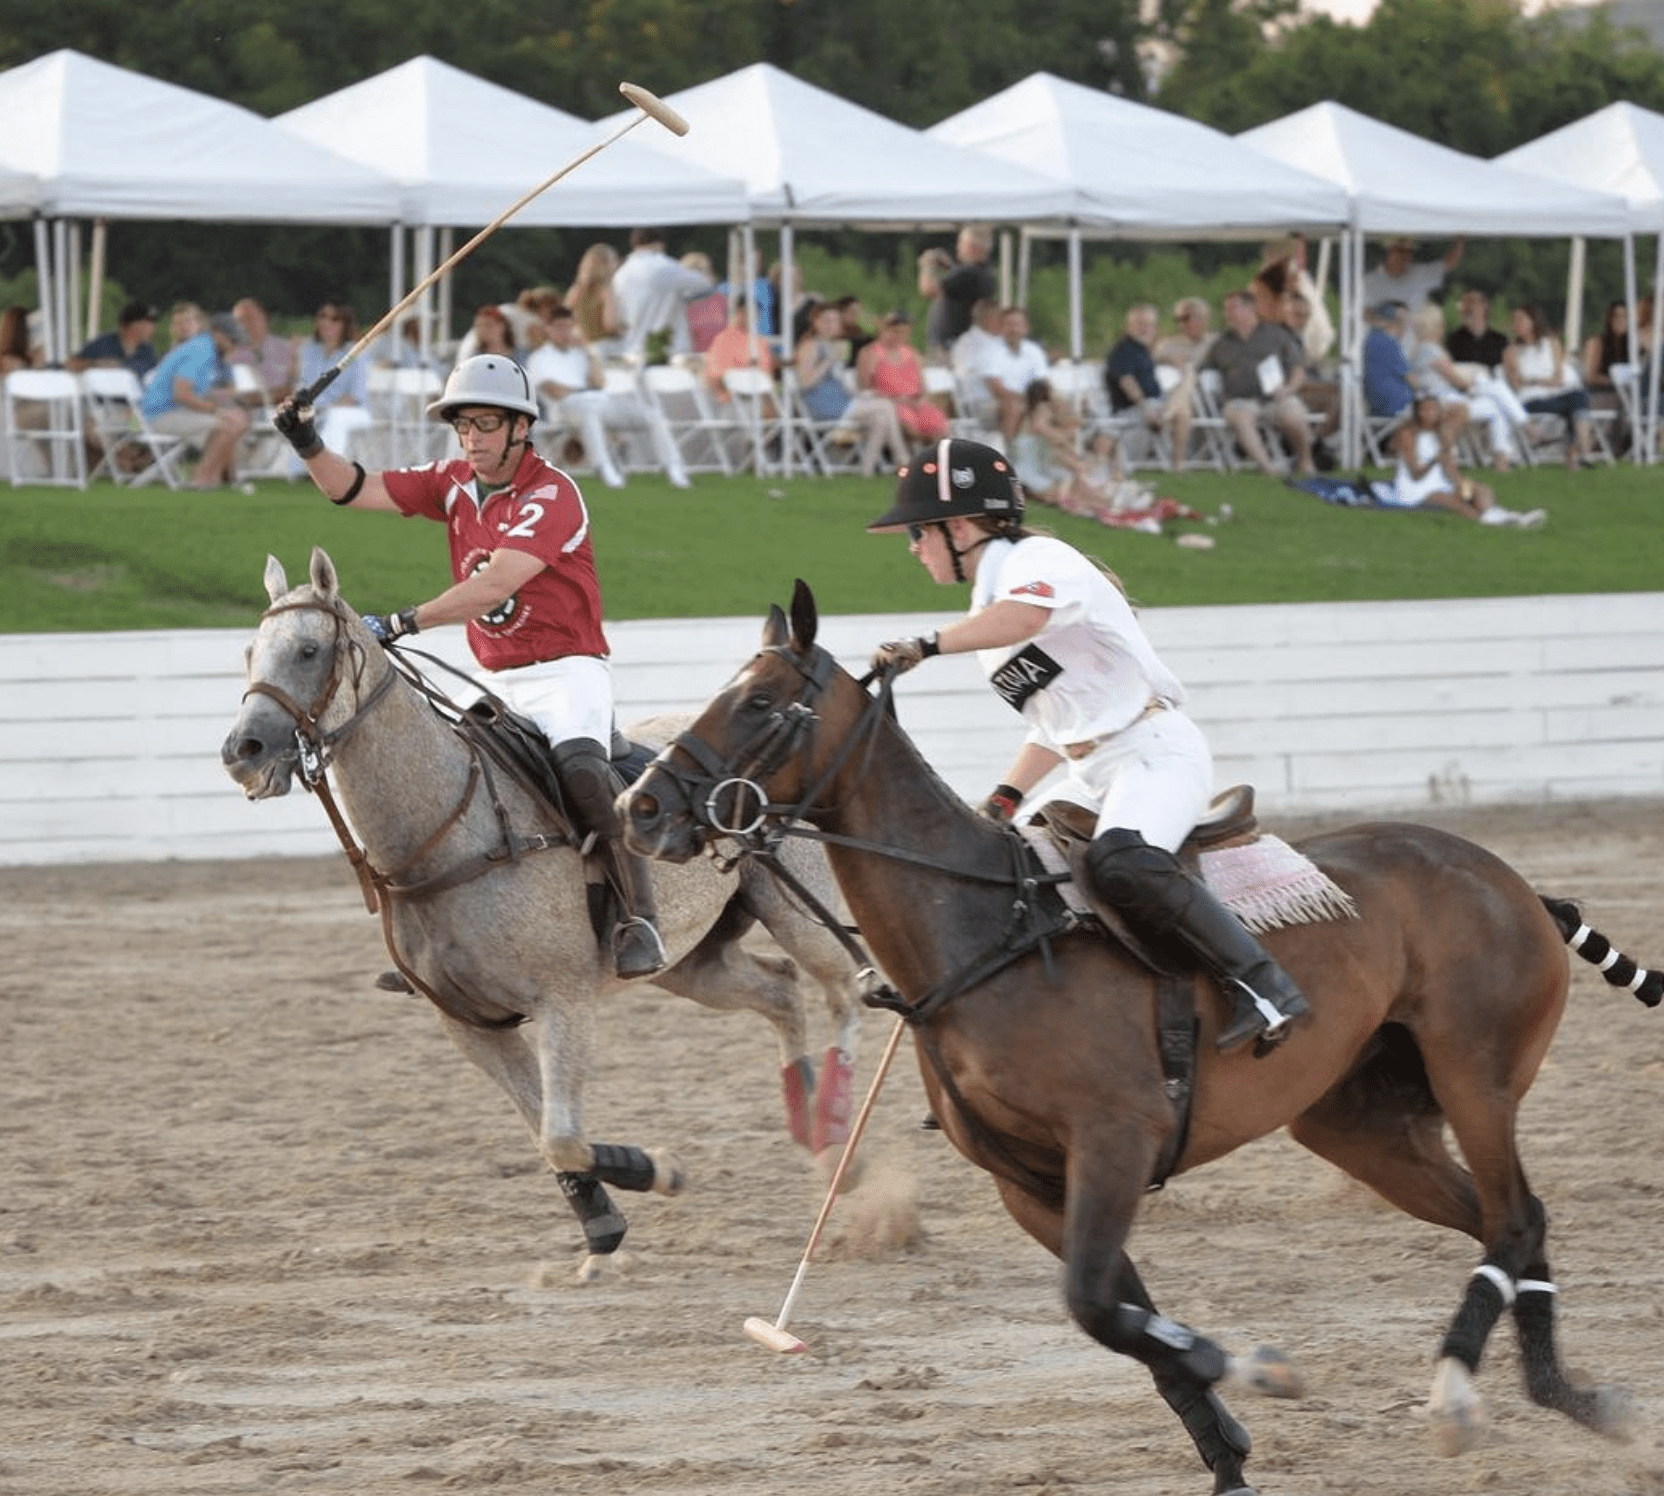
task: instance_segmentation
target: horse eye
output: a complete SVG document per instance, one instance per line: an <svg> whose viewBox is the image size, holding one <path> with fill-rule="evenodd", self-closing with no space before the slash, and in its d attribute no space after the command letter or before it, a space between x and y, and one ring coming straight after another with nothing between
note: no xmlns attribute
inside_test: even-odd
<svg viewBox="0 0 1664 1496"><path fill-rule="evenodd" d="M743 709L749 712L759 714L772 710L772 699L767 693L759 691L752 694L746 701Z"/></svg>
<svg viewBox="0 0 1664 1496"><path fill-rule="evenodd" d="M301 645L299 651L300 658L304 661L309 661L315 658L319 652L319 644L309 641Z"/></svg>

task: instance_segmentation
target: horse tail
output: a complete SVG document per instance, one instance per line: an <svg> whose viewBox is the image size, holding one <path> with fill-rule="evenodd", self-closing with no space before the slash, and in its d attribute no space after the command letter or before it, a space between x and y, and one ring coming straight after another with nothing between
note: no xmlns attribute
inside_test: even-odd
<svg viewBox="0 0 1664 1496"><path fill-rule="evenodd" d="M1609 984L1629 990L1647 1007L1657 1007L1664 998L1664 972L1642 969L1633 959L1616 949L1607 937L1583 923L1580 909L1574 902L1539 895L1540 900L1570 948L1585 960L1598 967Z"/></svg>

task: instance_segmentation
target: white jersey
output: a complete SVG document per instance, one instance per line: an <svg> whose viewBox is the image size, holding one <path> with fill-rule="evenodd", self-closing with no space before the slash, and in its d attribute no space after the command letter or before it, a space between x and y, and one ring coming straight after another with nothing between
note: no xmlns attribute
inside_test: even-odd
<svg viewBox="0 0 1664 1496"><path fill-rule="evenodd" d="M1123 593L1089 559L1063 541L1035 535L1016 542L997 538L986 545L975 575L970 612L976 613L1005 598L1043 608L1051 614L1041 633L1023 644L979 651L978 658L996 691L1031 724L1030 740L1055 750L1121 731L1135 722L1156 699L1177 706L1184 702L1184 688L1154 653Z"/></svg>

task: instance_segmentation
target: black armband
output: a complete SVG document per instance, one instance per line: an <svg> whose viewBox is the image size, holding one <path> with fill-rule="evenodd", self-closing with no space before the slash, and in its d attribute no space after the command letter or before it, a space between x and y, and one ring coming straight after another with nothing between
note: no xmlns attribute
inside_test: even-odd
<svg viewBox="0 0 1664 1496"><path fill-rule="evenodd" d="M935 631L928 635L920 638L921 654L924 659L940 655L940 648L938 635Z"/></svg>
<svg viewBox="0 0 1664 1496"><path fill-rule="evenodd" d="M354 460L352 464L355 470L355 478L347 491L339 497L331 497L330 502L338 506L349 504L356 498L362 489L366 480L367 474L362 464Z"/></svg>

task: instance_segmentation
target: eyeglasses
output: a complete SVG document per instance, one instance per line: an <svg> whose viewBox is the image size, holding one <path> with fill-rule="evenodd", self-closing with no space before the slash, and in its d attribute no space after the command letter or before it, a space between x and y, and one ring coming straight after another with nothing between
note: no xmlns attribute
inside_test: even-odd
<svg viewBox="0 0 1664 1496"><path fill-rule="evenodd" d="M506 414L496 413L475 416L459 415L450 418L448 423L459 436L465 435L470 428L484 435L493 434L502 429L510 418Z"/></svg>
<svg viewBox="0 0 1664 1496"><path fill-rule="evenodd" d="M909 524L906 528L910 543L915 544L920 544L931 526L916 524Z"/></svg>

